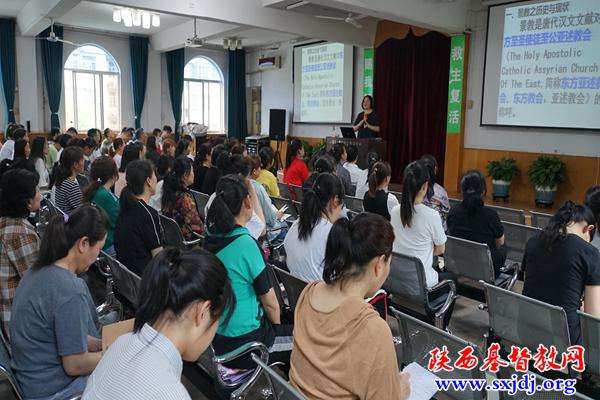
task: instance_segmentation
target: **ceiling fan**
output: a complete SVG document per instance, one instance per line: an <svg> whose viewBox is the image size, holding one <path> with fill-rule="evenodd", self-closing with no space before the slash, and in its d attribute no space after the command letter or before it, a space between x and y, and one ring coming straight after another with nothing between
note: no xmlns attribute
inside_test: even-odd
<svg viewBox="0 0 600 400"><path fill-rule="evenodd" d="M204 40L203 40L197 36L196 24L197 20L198 19L194 18L194 35L190 38L186 39L185 43L185 47L194 48L199 48L203 46L204 44Z"/></svg>
<svg viewBox="0 0 600 400"><path fill-rule="evenodd" d="M361 19L368 17L368 15L361 15L355 16L351 13L350 13L345 17L337 17L331 16L317 15L316 18L323 19L339 21L342 21L346 23L350 24L359 29L363 27L357 22Z"/></svg>
<svg viewBox="0 0 600 400"><path fill-rule="evenodd" d="M50 18L50 31L47 37L37 37L34 39L39 40L45 40L49 42L54 43L60 42L71 45L76 47L80 47L81 45L70 41L59 38L54 31L54 22L52 18Z"/></svg>

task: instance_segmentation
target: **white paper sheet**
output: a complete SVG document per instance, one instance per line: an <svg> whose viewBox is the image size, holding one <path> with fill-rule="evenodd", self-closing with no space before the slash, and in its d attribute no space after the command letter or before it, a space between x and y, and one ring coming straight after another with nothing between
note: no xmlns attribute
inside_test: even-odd
<svg viewBox="0 0 600 400"><path fill-rule="evenodd" d="M408 400L430 400L438 391L435 381L438 378L432 373L418 364L414 362L405 367L403 371L410 374L410 396Z"/></svg>

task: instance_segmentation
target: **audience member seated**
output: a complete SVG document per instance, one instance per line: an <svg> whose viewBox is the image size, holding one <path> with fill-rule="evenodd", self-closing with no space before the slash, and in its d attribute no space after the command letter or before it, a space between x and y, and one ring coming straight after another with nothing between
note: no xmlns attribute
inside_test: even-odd
<svg viewBox="0 0 600 400"><path fill-rule="evenodd" d="M155 169L155 173L158 181L156 187L155 194L151 196L150 200L149 205L159 212L163 211L162 210L162 203L163 189L164 179L170 172L173 168L174 161L173 157L164 154L159 157L159 159Z"/></svg>
<svg viewBox="0 0 600 400"><path fill-rule="evenodd" d="M92 163L90 173L91 183L83 190L83 201L96 204L106 212L109 224L107 236L103 250L108 254L114 257L116 254L114 247L114 232L119 214L120 210L119 200L110 190L118 178L118 171L115 162L109 156L101 156Z"/></svg>
<svg viewBox="0 0 600 400"><path fill-rule="evenodd" d="M366 173L359 181L357 185L355 196L356 198L364 199L365 194L369 191L368 183L368 176L370 176L372 172L373 167L377 162L382 161L380 156L375 152L369 152L367 156L368 166Z"/></svg>
<svg viewBox="0 0 600 400"><path fill-rule="evenodd" d="M117 197L120 197L121 192L126 185L126 175L125 173L127 168L130 163L136 160L141 160L143 153L143 146L133 143L126 146L124 150L120 168L119 169L119 177L114 187L114 192Z"/></svg>
<svg viewBox="0 0 600 400"><path fill-rule="evenodd" d="M260 248L245 226L252 216L253 208L248 186L244 178L238 175L226 175L219 180L216 190L217 196L207 214L207 238L204 247L219 258L226 267L236 300L230 320L222 319L212 344L216 355L224 355L250 342L261 342L269 348L270 353L269 362L283 361L288 363L292 340L290 327L281 325L280 316L280 306L270 282L264 259ZM254 368L254 364L249 357L231 363L228 367L247 369Z"/></svg>
<svg viewBox="0 0 600 400"><path fill-rule="evenodd" d="M136 313L133 332L119 337L110 347L88 380L82 399L99 400L159 399L191 399L181 381L183 361L195 362L212 342L221 316L225 327L235 305L235 300L225 267L218 258L204 251L190 251L182 252L176 249L167 249L151 261L143 275L139 295L141 300Z"/></svg>
<svg viewBox="0 0 600 400"><path fill-rule="evenodd" d="M14 146L14 155L13 159L18 159L18 158L26 160L28 160L31 152L30 146L28 141L24 139L19 139L15 141Z"/></svg>
<svg viewBox="0 0 600 400"><path fill-rule="evenodd" d="M163 140L163 144L162 146L163 150L163 154L168 155L172 157L175 157L175 155L177 144L172 138L168 137Z"/></svg>
<svg viewBox="0 0 600 400"><path fill-rule="evenodd" d="M331 155L328 154L324 154L315 160L314 165L313 172L309 176L304 182L302 187L303 195L312 188L317 177L321 174L325 173L329 173L337 175L335 161Z"/></svg>
<svg viewBox="0 0 600 400"><path fill-rule="evenodd" d="M339 178L331 173L322 173L316 178L313 188L305 193L299 217L293 224L285 238L284 245L287 256L286 260L288 268L293 275L305 281L309 282L323 279L323 264L327 239L333 224L340 216L342 209L344 194L344 188Z"/></svg>
<svg viewBox="0 0 600 400"><path fill-rule="evenodd" d="M112 156L117 166L117 168L120 168L123 154L124 150L124 143L122 138L117 138L113 141L112 148Z"/></svg>
<svg viewBox="0 0 600 400"><path fill-rule="evenodd" d="M443 254L447 238L444 232L438 213L422 203L427 193L429 182L429 175L428 168L419 161L411 162L405 169L403 180L403 194L401 204L393 209L391 213L391 224L394 229L395 238L394 243L394 251L406 255L415 257L421 260L425 270L427 287L431 287L437 284L441 278L433 265L433 256Z"/></svg>
<svg viewBox="0 0 600 400"><path fill-rule="evenodd" d="M84 164L84 157L83 150L79 147L73 146L69 146L62 151L60 162L58 166L55 178L55 189L54 197L56 202L56 206L66 213L70 213L82 204L82 192L77 180L77 175L83 172Z"/></svg>
<svg viewBox="0 0 600 400"><path fill-rule="evenodd" d="M238 143L238 144L232 147L231 152L232 155L238 154L244 157L247 157L248 155L247 149L245 144Z"/></svg>
<svg viewBox="0 0 600 400"><path fill-rule="evenodd" d="M194 234L204 235L204 226L197 209L195 200L189 189L194 180L194 174L192 161L187 156L181 156L174 160L173 168L164 179L162 202L162 214L175 220L180 227L185 240L192 240L196 238Z"/></svg>
<svg viewBox="0 0 600 400"><path fill-rule="evenodd" d="M153 162L154 165L156 165L160 156L157 145L155 136L149 136L146 141L146 153L145 158Z"/></svg>
<svg viewBox="0 0 600 400"><path fill-rule="evenodd" d="M280 192L277 179L275 175L270 171L273 167L274 163L274 155L273 151L271 147L264 147L259 151L259 155L261 163L260 173L256 179L259 183L263 185L267 192L270 197L280 197Z"/></svg>
<svg viewBox="0 0 600 400"><path fill-rule="evenodd" d="M480 171L473 170L465 173L461 181L461 189L463 196L463 201L453 206L450 211L447 219L449 235L480 243L485 243L490 249L496 275L498 275L506 260L506 252L504 232L504 228L496 211L484 205L484 198L486 191L486 182Z"/></svg>
<svg viewBox="0 0 600 400"><path fill-rule="evenodd" d="M198 153L195 158L194 163L194 181L190 189L200 192L202 191L202 186L206 175L212 165L211 160L212 151L213 151L211 143L205 141L199 148Z"/></svg>
<svg viewBox="0 0 600 400"><path fill-rule="evenodd" d="M46 138L40 136L33 139L32 146L31 144L30 161L34 164L35 169L39 176L39 188L43 190L48 188L49 184L49 172L46 166L46 158L49 153L49 147Z"/></svg>
<svg viewBox="0 0 600 400"><path fill-rule="evenodd" d="M447 218L450 207L448 195L445 189L435 181L438 173L438 168L437 161L433 155L425 155L420 159L429 169L430 180L427 195L423 202L427 206L437 211L441 217L444 230L447 231Z"/></svg>
<svg viewBox="0 0 600 400"><path fill-rule="evenodd" d="M369 191L365 194L363 202L363 207L365 211L381 215L389 221L390 219L391 212L399 203L396 197L388 192L388 188L391 178L391 166L386 162L379 162L375 164L369 177Z"/></svg>
<svg viewBox="0 0 600 400"><path fill-rule="evenodd" d="M394 234L389 222L379 215L364 213L351 220L341 219L334 224L327 240L324 264L323 282L313 282L306 287L299 298L295 314L294 341L291 359L290 381L306 398L323 400L336 399L390 399L407 400L410 391L407 374L400 374L391 332L387 322L363 299L373 296L381 287L389 275Z"/></svg>
<svg viewBox="0 0 600 400"><path fill-rule="evenodd" d="M134 160L128 166L126 172L126 180L127 184L123 190L120 199L120 212L114 235L114 244L118 260L140 276L149 261L162 250L164 242L164 235L158 212L148 205L149 199L155 192L157 182L153 164L147 160Z"/></svg>
<svg viewBox="0 0 600 400"><path fill-rule="evenodd" d="M93 151L90 157L90 163L101 156L101 149L100 147L102 139L102 133L99 129L95 128L90 128L87 133L88 138L88 143L93 144L92 149L93 147Z"/></svg>
<svg viewBox="0 0 600 400"><path fill-rule="evenodd" d="M252 214L250 220L246 223L245 228L247 228L251 236L257 240L265 233L266 224L265 223L265 219L258 196L249 178L250 170L250 166L241 155L232 155L230 158L227 153L221 155L219 161L225 169L224 172L225 175L231 174L240 176L245 179L246 184L251 201L252 209ZM208 215L209 209L213 201L215 200L217 194L215 191L209 198L205 210L205 215ZM228 161L224 161L226 157Z"/></svg>
<svg viewBox="0 0 600 400"><path fill-rule="evenodd" d="M79 142L79 146L83 149L84 157L84 171L87 175L91 166L92 161L94 160L93 156L96 146L96 144L93 139L87 138Z"/></svg>
<svg viewBox="0 0 600 400"><path fill-rule="evenodd" d="M49 143L48 152L45 159L47 171L51 171L54 165L58 160L58 152L60 148L58 141L61 135L61 132L59 128L52 128L50 132L51 134L51 139L47 142Z"/></svg>
<svg viewBox="0 0 600 400"><path fill-rule="evenodd" d="M223 168L226 167L229 161L229 154L227 150L224 145L216 145L213 149L211 155L211 166L206 172L202 185L201 192L206 194L211 195L215 192L216 184L223 174ZM219 160L221 160L221 166L219 163ZM222 165L223 163L226 165Z"/></svg>
<svg viewBox="0 0 600 400"><path fill-rule="evenodd" d="M309 173L308 168L303 160L304 154L304 149L301 141L297 139L293 139L287 144L286 161L286 165L284 170L283 183L299 186L302 186L304 181L308 178Z"/></svg>
<svg viewBox="0 0 600 400"><path fill-rule="evenodd" d="M100 149L100 155L105 156L109 155L110 150L113 145L113 144L117 137L116 132L110 129L111 128L106 128L103 132L104 139L101 144Z"/></svg>
<svg viewBox="0 0 600 400"><path fill-rule="evenodd" d="M261 160L258 154L245 158L250 169L249 178L259 201L260 206L264 216L267 230L268 239L272 241L283 240L287 232L288 225L283 221L281 219L285 213L277 210L272 203L271 199L267 193L266 189L255 179L260 175L261 167Z"/></svg>
<svg viewBox="0 0 600 400"><path fill-rule="evenodd" d="M13 133L17 126L17 125L13 124L9 124L5 132L4 138L5 142L0 149L0 162L1 162L7 159L9 160L13 160L14 154L14 145L15 141L13 137Z"/></svg>
<svg viewBox="0 0 600 400"><path fill-rule="evenodd" d="M330 153L335 160L336 164L336 173L342 182L343 183L346 195L351 196L355 196L355 188L352 187L350 174L348 170L344 167L347 157L346 146L342 143L335 143L332 147Z"/></svg>
<svg viewBox="0 0 600 400"><path fill-rule="evenodd" d="M600 185L590 187L586 192L585 197L585 204L590 208L594 215L596 221L595 225L597 229L600 224ZM595 235L591 243L600 251L600 233ZM598 229L595 230L598 231Z"/></svg>
<svg viewBox="0 0 600 400"><path fill-rule="evenodd" d="M4 330L7 334L11 315L11 308L16 289L19 282L25 273L37 260L39 248L39 237L35 229L27 219L30 213L37 211L40 205L40 194L38 189L38 177L32 172L22 169L13 169L4 173L0 181L0 316Z"/></svg>
<svg viewBox="0 0 600 400"><path fill-rule="evenodd" d="M349 171L351 183L354 188L358 187L359 183L367 179L367 170L364 170L358 167L357 162L358 153L358 149L355 145L351 145L347 147L347 157L346 162L343 167Z"/></svg>
<svg viewBox="0 0 600 400"><path fill-rule="evenodd" d="M191 154L192 140L187 136L183 136L179 141L176 148L175 153L175 158L182 156L189 157L193 162L193 155Z"/></svg>
<svg viewBox="0 0 600 400"><path fill-rule="evenodd" d="M600 318L600 254L590 243L596 230L596 220L592 212L587 206L577 205L569 201L560 208L540 235L531 238L527 243L522 264L525 275L523 294L529 297L564 308L567 315L571 344L581 344L581 330L579 317L577 313L582 307L582 300L584 296L583 311Z"/></svg>
<svg viewBox="0 0 600 400"><path fill-rule="evenodd" d="M88 376L100 361L102 347L96 311L86 283L76 275L86 272L91 264L95 262L105 241L108 225L104 212L98 207L84 205L68 216L57 215L50 221L41 244L39 258L19 284L14 298L10 328L13 370L26 399L66 399L84 390Z"/></svg>

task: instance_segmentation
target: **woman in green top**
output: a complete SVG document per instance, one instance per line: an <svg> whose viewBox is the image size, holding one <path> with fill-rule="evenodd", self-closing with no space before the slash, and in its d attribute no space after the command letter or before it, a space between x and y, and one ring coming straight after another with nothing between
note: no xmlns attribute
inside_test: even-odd
<svg viewBox="0 0 600 400"><path fill-rule="evenodd" d="M107 213L109 222L109 228L103 251L112 256L116 255L113 243L114 241L114 232L120 209L119 199L110 191L118 178L118 170L116 164L113 159L107 156L101 156L92 163L90 173L91 183L84 189L83 196L83 201L96 204L103 209Z"/></svg>

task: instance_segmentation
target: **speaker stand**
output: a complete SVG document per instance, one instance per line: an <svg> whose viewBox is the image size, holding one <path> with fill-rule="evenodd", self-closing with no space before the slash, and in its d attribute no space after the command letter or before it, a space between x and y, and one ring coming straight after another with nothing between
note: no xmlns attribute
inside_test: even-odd
<svg viewBox="0 0 600 400"><path fill-rule="evenodd" d="M283 169L283 164L282 162L281 155L280 151L281 141L277 140L277 144L276 151L274 157L275 162L274 166L275 172L275 176L277 176L277 172L279 171L280 165Z"/></svg>

